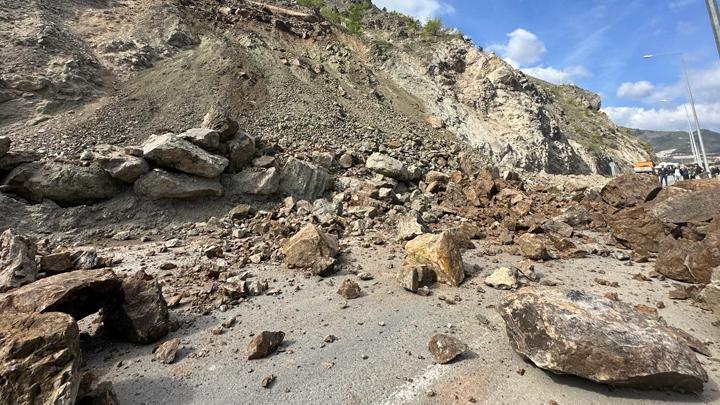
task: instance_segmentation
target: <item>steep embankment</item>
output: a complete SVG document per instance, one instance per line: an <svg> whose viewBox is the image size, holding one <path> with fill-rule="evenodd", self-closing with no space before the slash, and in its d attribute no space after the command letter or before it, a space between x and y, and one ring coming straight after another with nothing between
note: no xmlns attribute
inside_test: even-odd
<svg viewBox="0 0 720 405"><path fill-rule="evenodd" d="M242 128L269 145L277 145L296 154L315 151L372 150L378 145L394 147L407 163L418 163L428 169L448 164L455 168L460 150L500 166L553 173L607 173L610 159L625 167L646 155L643 145L612 124L599 110L598 97L568 86L555 86L530 79L492 54L485 53L455 35L424 36L410 28L407 17L372 9L365 14L363 38L357 37L299 7L290 12L250 2L220 4L206 1L129 1L121 3L78 0L57 5L50 1L16 2L4 9L0 29L13 57L3 62L6 74L0 84L0 131L9 135L23 148L41 150L52 156L75 157L89 146L99 143L134 144L162 130L178 132L199 124L204 113L215 104L228 110L240 121Z"/></svg>

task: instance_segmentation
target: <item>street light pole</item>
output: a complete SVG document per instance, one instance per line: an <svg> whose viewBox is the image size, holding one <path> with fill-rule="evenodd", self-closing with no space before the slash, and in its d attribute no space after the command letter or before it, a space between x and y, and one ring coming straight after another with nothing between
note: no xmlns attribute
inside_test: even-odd
<svg viewBox="0 0 720 405"><path fill-rule="evenodd" d="M700 165L701 163L699 155L697 150L697 146L694 139L693 131L689 113L687 107L687 105L683 105L685 112L688 125L690 140L691 150L696 164Z"/></svg>
<svg viewBox="0 0 720 405"><path fill-rule="evenodd" d="M663 54L659 54L655 55L651 54L645 55L642 58L649 59L659 56L677 56L680 60L688 93L688 97L692 110L699 143L700 145L700 151L702 154L704 170L708 171L708 163L703 140L700 126L698 118L691 86L684 57L682 53L667 53Z"/></svg>

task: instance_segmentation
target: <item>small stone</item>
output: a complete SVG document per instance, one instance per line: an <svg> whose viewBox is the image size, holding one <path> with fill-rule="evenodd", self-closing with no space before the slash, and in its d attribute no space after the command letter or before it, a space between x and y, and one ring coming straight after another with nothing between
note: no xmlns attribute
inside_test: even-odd
<svg viewBox="0 0 720 405"><path fill-rule="evenodd" d="M493 274L485 278L484 283L487 285L500 290L509 290L517 287L518 284L517 279L517 273L515 269L511 269L506 267L501 267L496 270Z"/></svg>
<svg viewBox="0 0 720 405"><path fill-rule="evenodd" d="M284 332L274 332L264 331L253 338L248 344L245 349L245 354L248 360L260 359L268 356L274 352L281 344L285 336Z"/></svg>
<svg viewBox="0 0 720 405"><path fill-rule="evenodd" d="M354 281L350 279L345 279L342 283L340 287L337 292L339 294L344 298L349 300L350 299L355 299L360 297L362 293L359 285Z"/></svg>
<svg viewBox="0 0 720 405"><path fill-rule="evenodd" d="M445 364L451 361L461 354L465 352L469 349L468 346L455 337L443 334L435 334L430 340L428 344L428 349L437 363L441 364Z"/></svg>
<svg viewBox="0 0 720 405"><path fill-rule="evenodd" d="M374 276L370 273L364 272L362 272L358 274L358 278L364 281L374 280Z"/></svg>
<svg viewBox="0 0 720 405"><path fill-rule="evenodd" d="M169 340L158 346L155 352L155 359L159 362L165 364L170 364L174 362L178 349L180 343L180 339L174 338Z"/></svg>
<svg viewBox="0 0 720 405"><path fill-rule="evenodd" d="M262 379L261 384L262 387L267 389L268 388L272 385L276 378L275 375L271 374L267 376L266 376Z"/></svg>

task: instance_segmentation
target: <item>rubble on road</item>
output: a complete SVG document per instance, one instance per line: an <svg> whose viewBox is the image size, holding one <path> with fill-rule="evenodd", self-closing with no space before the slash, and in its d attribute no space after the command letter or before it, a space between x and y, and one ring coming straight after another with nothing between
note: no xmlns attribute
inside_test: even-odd
<svg viewBox="0 0 720 405"><path fill-rule="evenodd" d="M285 332L275 332L263 331L252 339L247 345L245 349L245 354L248 360L252 360L264 358L275 352L283 341L285 336Z"/></svg>

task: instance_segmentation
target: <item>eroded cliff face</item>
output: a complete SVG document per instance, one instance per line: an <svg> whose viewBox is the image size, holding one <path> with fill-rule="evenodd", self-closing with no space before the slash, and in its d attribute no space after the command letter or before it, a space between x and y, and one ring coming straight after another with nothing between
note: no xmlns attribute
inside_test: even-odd
<svg viewBox="0 0 720 405"><path fill-rule="evenodd" d="M535 172L586 174L609 173L610 160L625 168L648 157L644 145L612 124L600 110L599 96L571 86L555 86L526 76L492 53L483 52L457 35L424 36L407 28L403 16L374 9L368 10L363 20L364 34L359 38L308 10L282 2L132 1L101 6L95 3L13 2L0 29L7 34L0 41L11 57L0 62L4 72L0 84L0 134L12 137L16 145L55 157L74 158L91 146L100 143L126 145L141 142L153 133L180 132L200 124L204 112L216 105L228 110L250 134L297 152L367 150L393 142L408 161L428 170L453 162L459 152L475 155L478 162Z"/></svg>

